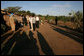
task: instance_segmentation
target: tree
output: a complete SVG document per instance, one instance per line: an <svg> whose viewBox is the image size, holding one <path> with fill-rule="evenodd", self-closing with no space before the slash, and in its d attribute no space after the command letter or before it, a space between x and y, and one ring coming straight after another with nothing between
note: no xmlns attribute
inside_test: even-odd
<svg viewBox="0 0 84 56"><path fill-rule="evenodd" d="M15 7L9 7L5 8L6 11L14 13L19 11L21 8L22 7L17 6Z"/></svg>
<svg viewBox="0 0 84 56"><path fill-rule="evenodd" d="M30 13L31 16L35 16L35 13Z"/></svg>
<svg viewBox="0 0 84 56"><path fill-rule="evenodd" d="M47 14L45 18L48 19L49 15Z"/></svg>
<svg viewBox="0 0 84 56"><path fill-rule="evenodd" d="M28 14L26 15L30 15L31 14L30 11L25 12Z"/></svg>
<svg viewBox="0 0 84 56"><path fill-rule="evenodd" d="M39 14L38 16L41 17L43 16Z"/></svg>
<svg viewBox="0 0 84 56"><path fill-rule="evenodd" d="M79 28L83 27L83 13L80 11L76 11L78 12L73 12L73 23L75 24L76 28Z"/></svg>
<svg viewBox="0 0 84 56"><path fill-rule="evenodd" d="M72 14L73 13L69 13L70 17Z"/></svg>

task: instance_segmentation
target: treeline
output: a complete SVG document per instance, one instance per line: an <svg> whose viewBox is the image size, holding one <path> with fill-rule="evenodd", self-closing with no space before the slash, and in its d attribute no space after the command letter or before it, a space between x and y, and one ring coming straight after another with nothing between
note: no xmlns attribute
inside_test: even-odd
<svg viewBox="0 0 84 56"><path fill-rule="evenodd" d="M33 13L28 10L28 11L23 10L19 10L23 7L15 6L17 7L8 7L4 9L8 12L11 12L15 14L20 16L21 15L25 15L23 16L28 15L35 15L35 13Z"/></svg>
<svg viewBox="0 0 84 56"><path fill-rule="evenodd" d="M59 19L57 20L59 21L60 20L64 22L64 23L69 22L73 23L73 29L74 29L80 32L83 32L83 12L81 11L76 11L78 12L71 11L73 12L69 13L69 16L48 16L50 15L45 16L45 20L46 18L50 24L51 23L55 21L55 18Z"/></svg>
<svg viewBox="0 0 84 56"><path fill-rule="evenodd" d="M74 23L74 27L77 29L82 28L83 31L83 12L81 11L76 11L78 12L71 11L73 12L69 13L69 16L57 16L57 19L63 21L64 22L68 22L69 21L73 23ZM15 6L17 7L9 7L5 8L6 11L15 13L17 15L36 15L36 14L29 11L30 10L27 11L23 10L19 10L23 7ZM48 15L45 16L41 15L37 15L41 17L39 18L44 21L45 20L49 21L47 22L55 21L56 16L52 16Z"/></svg>

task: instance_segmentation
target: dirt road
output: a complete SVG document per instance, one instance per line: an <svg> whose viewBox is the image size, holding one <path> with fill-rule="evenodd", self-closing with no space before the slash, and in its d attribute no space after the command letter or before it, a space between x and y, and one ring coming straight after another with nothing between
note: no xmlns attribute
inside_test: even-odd
<svg viewBox="0 0 84 56"><path fill-rule="evenodd" d="M13 40L15 40L14 43L14 45L12 44L14 47L10 50L13 50L8 52L8 53L12 52L10 53L14 55L16 54L20 54L29 55L27 54L32 55L83 55L83 44L80 43L72 38L71 37L73 36L71 36L67 33L61 30L65 30L64 29L58 26L48 24L48 23L43 24L45 25L40 25L40 26L39 30L34 32L30 31L28 26L25 26L23 29L23 31L21 31L15 34L16 35L18 36L16 37L17 36L13 36Z"/></svg>
<svg viewBox="0 0 84 56"><path fill-rule="evenodd" d="M56 30L53 29L52 26L46 23L46 24L40 26L39 32L43 35L45 40L46 40L48 44L52 49L54 53L54 54L59 55L79 55L83 54L83 45L71 38L65 35L60 33L61 32L55 31L57 30L61 29L60 28L56 26L55 25L56 29L55 27Z"/></svg>

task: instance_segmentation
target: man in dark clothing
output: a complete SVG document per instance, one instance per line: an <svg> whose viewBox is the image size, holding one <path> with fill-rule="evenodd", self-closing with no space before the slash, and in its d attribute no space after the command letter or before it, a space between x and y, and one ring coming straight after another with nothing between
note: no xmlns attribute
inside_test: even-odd
<svg viewBox="0 0 84 56"><path fill-rule="evenodd" d="M55 19L55 23L57 26L57 20L58 22L57 17L57 15Z"/></svg>
<svg viewBox="0 0 84 56"><path fill-rule="evenodd" d="M1 13L1 34L5 33L6 32L11 28L7 26L6 21L5 21L3 16L5 15Z"/></svg>
<svg viewBox="0 0 84 56"><path fill-rule="evenodd" d="M1 12L1 23L5 25L6 25L6 22L3 17L3 14Z"/></svg>
<svg viewBox="0 0 84 56"><path fill-rule="evenodd" d="M25 25L27 25L27 20L25 16L22 17L23 23Z"/></svg>

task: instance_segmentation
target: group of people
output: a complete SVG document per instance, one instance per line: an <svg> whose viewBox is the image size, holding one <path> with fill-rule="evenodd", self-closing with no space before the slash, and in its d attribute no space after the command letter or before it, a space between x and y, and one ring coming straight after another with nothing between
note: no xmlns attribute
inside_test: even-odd
<svg viewBox="0 0 84 56"><path fill-rule="evenodd" d="M18 26L24 26L24 28L27 24L30 28L30 30L35 31L37 27L37 31L39 27L39 17L34 15L28 16L30 15L23 16L25 15L21 15L22 17L22 22L17 23L19 22L16 20L15 22L14 15L13 13L9 13L9 18L10 16L9 20L12 31L14 31L18 28L20 27Z"/></svg>
<svg viewBox="0 0 84 56"><path fill-rule="evenodd" d="M39 26L39 17L34 15L30 16L26 15L28 16L22 16L23 23L24 27L25 25L29 25L30 29L31 30L35 31L36 27L38 30Z"/></svg>
<svg viewBox="0 0 84 56"><path fill-rule="evenodd" d="M14 18L15 15L12 13L10 12L8 13L9 17L9 21L12 32L13 31L17 30L21 27L25 27L26 24L30 29L30 30L34 31L39 29L39 25L40 21L39 16L35 16L34 14L29 16L30 15L23 16L25 15L21 15L22 19L22 22L18 22L18 21L19 20L15 19ZM56 26L57 24L57 16L55 20ZM17 17L16 16L16 18L17 18Z"/></svg>

